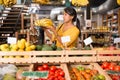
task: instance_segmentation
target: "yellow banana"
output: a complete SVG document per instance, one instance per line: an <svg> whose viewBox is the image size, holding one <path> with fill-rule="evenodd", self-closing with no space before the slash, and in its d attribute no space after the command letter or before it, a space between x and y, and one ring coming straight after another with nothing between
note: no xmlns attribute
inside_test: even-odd
<svg viewBox="0 0 120 80"><path fill-rule="evenodd" d="M3 5L4 4L3 0L0 0L0 5Z"/></svg>
<svg viewBox="0 0 120 80"><path fill-rule="evenodd" d="M117 4L120 5L120 0L117 0Z"/></svg>
<svg viewBox="0 0 120 80"><path fill-rule="evenodd" d="M52 26L53 26L53 24L52 20L47 18L42 18L44 19L36 20L34 24L36 25L34 26L38 26L48 28Z"/></svg>
<svg viewBox="0 0 120 80"><path fill-rule="evenodd" d="M75 6L84 6L88 4L89 3L88 0L72 0L72 4Z"/></svg>

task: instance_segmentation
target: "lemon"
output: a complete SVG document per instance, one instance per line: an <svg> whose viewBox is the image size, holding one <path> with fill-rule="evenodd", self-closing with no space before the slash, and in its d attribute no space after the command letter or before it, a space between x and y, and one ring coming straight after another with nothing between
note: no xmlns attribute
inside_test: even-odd
<svg viewBox="0 0 120 80"><path fill-rule="evenodd" d="M25 44L21 42L18 42L17 44L18 48L23 49L25 48Z"/></svg>
<svg viewBox="0 0 120 80"><path fill-rule="evenodd" d="M0 47L1 51L9 51L9 45L7 44L2 44Z"/></svg>
<svg viewBox="0 0 120 80"><path fill-rule="evenodd" d="M22 49L18 49L18 51L25 51Z"/></svg>
<svg viewBox="0 0 120 80"><path fill-rule="evenodd" d="M25 43L26 43L26 40L25 39L21 39L20 42Z"/></svg>
<svg viewBox="0 0 120 80"><path fill-rule="evenodd" d="M18 49L18 45L17 44L13 44L12 46L11 44L11 50L13 50L17 51Z"/></svg>
<svg viewBox="0 0 120 80"><path fill-rule="evenodd" d="M33 50L35 50L36 46L35 45L31 45L30 48Z"/></svg>
<svg viewBox="0 0 120 80"><path fill-rule="evenodd" d="M25 51L32 51L31 47L27 47L26 46Z"/></svg>
<svg viewBox="0 0 120 80"><path fill-rule="evenodd" d="M25 47L29 47L30 45L29 41L28 43L27 41L25 44Z"/></svg>

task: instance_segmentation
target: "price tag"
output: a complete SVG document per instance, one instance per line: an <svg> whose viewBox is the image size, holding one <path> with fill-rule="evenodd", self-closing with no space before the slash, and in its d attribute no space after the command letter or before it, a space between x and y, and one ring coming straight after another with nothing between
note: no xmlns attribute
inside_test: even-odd
<svg viewBox="0 0 120 80"><path fill-rule="evenodd" d="M22 76L32 78L42 78L46 79L48 76L48 71L24 71L22 74Z"/></svg>
<svg viewBox="0 0 120 80"><path fill-rule="evenodd" d="M7 37L7 43L12 44L16 44L17 40L17 38L15 37Z"/></svg>
<svg viewBox="0 0 120 80"><path fill-rule="evenodd" d="M114 43L119 43L120 42L120 38L115 38L114 41Z"/></svg>
<svg viewBox="0 0 120 80"><path fill-rule="evenodd" d="M88 45L92 43L93 41L91 37L89 37L84 40L85 45Z"/></svg>
<svg viewBox="0 0 120 80"><path fill-rule="evenodd" d="M61 36L62 43L65 43L70 41L70 36L63 36L62 38Z"/></svg>

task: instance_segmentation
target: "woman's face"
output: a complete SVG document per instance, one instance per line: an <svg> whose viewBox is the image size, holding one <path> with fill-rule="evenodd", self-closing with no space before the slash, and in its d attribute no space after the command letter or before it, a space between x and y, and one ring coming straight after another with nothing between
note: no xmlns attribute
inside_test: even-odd
<svg viewBox="0 0 120 80"><path fill-rule="evenodd" d="M65 23L72 22L73 16L71 16L65 12L63 14L63 19Z"/></svg>

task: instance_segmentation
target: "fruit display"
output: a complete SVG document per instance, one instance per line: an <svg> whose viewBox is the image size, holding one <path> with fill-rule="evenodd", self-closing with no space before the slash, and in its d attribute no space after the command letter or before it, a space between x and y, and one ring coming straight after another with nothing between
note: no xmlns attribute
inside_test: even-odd
<svg viewBox="0 0 120 80"><path fill-rule="evenodd" d="M85 6L89 3L88 0L72 0L72 5L77 6Z"/></svg>
<svg viewBox="0 0 120 80"><path fill-rule="evenodd" d="M20 39L22 40L18 40L16 44L1 44L0 46L0 50L3 51L30 51L35 50L36 46L32 44L31 44L24 39Z"/></svg>
<svg viewBox="0 0 120 80"><path fill-rule="evenodd" d="M39 4L48 4L49 2L49 0L33 0L33 2L35 2Z"/></svg>
<svg viewBox="0 0 120 80"><path fill-rule="evenodd" d="M47 79L43 79L41 78L35 80L66 80L65 77L65 73L63 69L59 66L57 64L57 66L53 64L51 65L50 65L46 63L45 63L41 65L37 64L36 63L34 67L35 69L33 70L38 71L48 71L48 75Z"/></svg>
<svg viewBox="0 0 120 80"><path fill-rule="evenodd" d="M99 73L98 70L93 68L95 66L89 65L74 65L69 67L69 71L71 79L72 80L106 80L105 76Z"/></svg>
<svg viewBox="0 0 120 80"><path fill-rule="evenodd" d="M36 20L34 24L36 25L34 26L40 26L41 27L48 28L53 26L53 24L52 20L47 18L43 18L43 19Z"/></svg>
<svg viewBox="0 0 120 80"><path fill-rule="evenodd" d="M115 62L102 62L100 66L109 74L112 79L113 80L119 80L120 78L120 64Z"/></svg>
<svg viewBox="0 0 120 80"><path fill-rule="evenodd" d="M2 5L6 7L10 7L15 4L16 4L17 0L0 0L0 5Z"/></svg>

